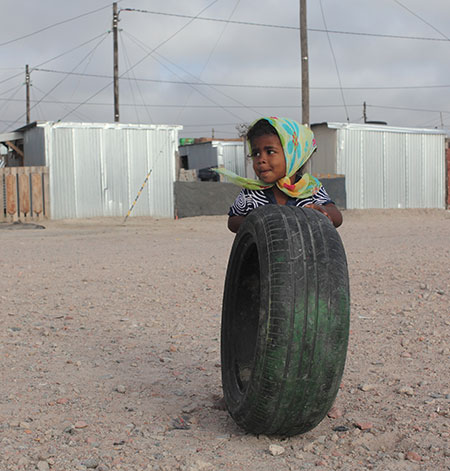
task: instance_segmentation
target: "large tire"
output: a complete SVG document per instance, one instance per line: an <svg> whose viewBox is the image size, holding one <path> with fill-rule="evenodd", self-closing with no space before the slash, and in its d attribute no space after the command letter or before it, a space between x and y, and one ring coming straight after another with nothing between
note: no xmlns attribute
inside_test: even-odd
<svg viewBox="0 0 450 471"><path fill-rule="evenodd" d="M345 363L349 329L349 282L345 252L339 235L328 219L318 211L287 206L267 205L254 210L246 218L235 239L231 252L225 282L222 317L221 346L222 380L226 406L236 423L249 433L288 436L306 432L316 426L324 417L332 406L338 391Z"/></svg>

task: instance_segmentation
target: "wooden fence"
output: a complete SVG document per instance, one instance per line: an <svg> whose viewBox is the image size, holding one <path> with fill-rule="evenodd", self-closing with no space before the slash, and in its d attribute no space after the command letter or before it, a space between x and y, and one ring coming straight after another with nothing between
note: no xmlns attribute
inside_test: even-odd
<svg viewBox="0 0 450 471"><path fill-rule="evenodd" d="M50 219L49 190L49 180L48 167L34 167L12 167L0 168L0 222L28 221L33 220Z"/></svg>

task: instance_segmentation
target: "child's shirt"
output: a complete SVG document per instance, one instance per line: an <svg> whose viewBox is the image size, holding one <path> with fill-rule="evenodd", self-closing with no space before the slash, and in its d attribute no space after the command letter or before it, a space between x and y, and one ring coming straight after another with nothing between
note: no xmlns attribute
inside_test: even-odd
<svg viewBox="0 0 450 471"><path fill-rule="evenodd" d="M271 187L264 190L256 190L242 189L238 195L234 203L230 208L227 216L246 216L257 207L269 204L277 204L277 203ZM292 206L302 207L308 204L325 205L333 202L330 198L327 192L322 185L316 194L306 198L294 198L290 197L285 205Z"/></svg>

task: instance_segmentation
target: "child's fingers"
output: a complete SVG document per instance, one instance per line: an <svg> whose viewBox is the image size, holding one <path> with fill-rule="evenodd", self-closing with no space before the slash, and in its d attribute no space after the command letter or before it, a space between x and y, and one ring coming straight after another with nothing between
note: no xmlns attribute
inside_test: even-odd
<svg viewBox="0 0 450 471"><path fill-rule="evenodd" d="M330 221L333 222L332 219L328 213L323 206L319 205L312 204L308 204L303 207L308 208L314 209L322 213L326 216L327 216Z"/></svg>

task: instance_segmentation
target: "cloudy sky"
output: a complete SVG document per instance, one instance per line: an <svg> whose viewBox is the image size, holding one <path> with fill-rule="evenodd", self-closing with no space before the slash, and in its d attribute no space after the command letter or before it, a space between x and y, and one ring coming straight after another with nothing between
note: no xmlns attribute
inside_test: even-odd
<svg viewBox="0 0 450 471"><path fill-rule="evenodd" d="M200 136L237 137L236 126L264 115L286 116L301 120L301 78L298 0L122 0L118 2L119 26L120 121L128 123L180 124L184 126L181 137ZM363 105L366 101L367 120L385 121L390 125L411 127L450 128L450 0L308 0L308 31L311 121L363 122ZM25 124L25 65L29 64L31 83L31 120L110 122L114 121L112 76L113 66L112 3L104 0L1 0L0 57L0 132L13 130Z"/></svg>

